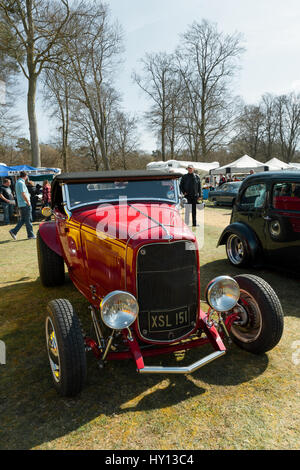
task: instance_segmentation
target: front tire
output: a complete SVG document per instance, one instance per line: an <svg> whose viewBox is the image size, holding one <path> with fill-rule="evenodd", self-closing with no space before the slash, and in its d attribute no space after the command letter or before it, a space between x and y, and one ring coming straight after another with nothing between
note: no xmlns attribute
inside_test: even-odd
<svg viewBox="0 0 300 470"><path fill-rule="evenodd" d="M66 397L74 396L80 393L84 385L86 378L86 363L85 346L80 324L78 317L69 301L65 299L57 299L50 302L47 307L47 314L45 327L46 331L46 341L48 356L50 364L54 386L59 394Z"/></svg>
<svg viewBox="0 0 300 470"><path fill-rule="evenodd" d="M37 248L38 262L40 277L42 284L46 287L52 287L59 286L63 284L65 279L64 264L63 258L49 248L42 238L38 230L37 237Z"/></svg>
<svg viewBox="0 0 300 470"><path fill-rule="evenodd" d="M240 289L240 299L237 306L240 310L241 325L233 324L230 333L233 340L240 348L255 354L262 354L274 348L280 340L283 332L284 318L281 304L275 292L269 284L259 277L247 274L235 276L235 280L238 282Z"/></svg>
<svg viewBox="0 0 300 470"><path fill-rule="evenodd" d="M229 261L232 265L240 267L250 265L250 256L245 239L239 235L234 233L230 233L226 241L226 251L227 257Z"/></svg>

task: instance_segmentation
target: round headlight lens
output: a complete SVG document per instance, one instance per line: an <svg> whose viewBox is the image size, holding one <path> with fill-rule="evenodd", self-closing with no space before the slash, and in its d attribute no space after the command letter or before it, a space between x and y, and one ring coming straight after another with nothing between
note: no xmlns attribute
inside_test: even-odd
<svg viewBox="0 0 300 470"><path fill-rule="evenodd" d="M137 301L133 295L129 293L122 291L114 291L109 294L103 298L101 302L100 307L102 319L106 326L112 329L116 329L120 330L129 327L136 319L138 314L139 308Z"/></svg>
<svg viewBox="0 0 300 470"><path fill-rule="evenodd" d="M238 283L234 279L229 276L220 276L210 281L206 289L206 299L209 305L215 310L220 312L224 312L230 310L234 308L240 296L240 291Z"/></svg>

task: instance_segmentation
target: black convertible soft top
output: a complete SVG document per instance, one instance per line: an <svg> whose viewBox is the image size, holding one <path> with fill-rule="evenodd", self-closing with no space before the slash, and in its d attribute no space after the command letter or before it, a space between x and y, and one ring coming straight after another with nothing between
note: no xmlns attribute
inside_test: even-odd
<svg viewBox="0 0 300 470"><path fill-rule="evenodd" d="M114 171L102 171L80 172L62 173L54 178L52 182L52 208L57 200L57 199L61 200L61 189L60 184L64 183L68 184L90 182L88 183L103 181L141 180L158 179L176 179L182 177L182 174L178 173L171 173L167 170L116 170Z"/></svg>
<svg viewBox="0 0 300 470"><path fill-rule="evenodd" d="M161 177L170 179L177 178L181 177L182 175L178 173L171 173L166 170L116 170L114 171L98 171L84 172L62 173L54 178L53 182L64 182L68 183L73 182L81 182L88 181L86 182L97 181L110 181L120 179L146 179L159 178Z"/></svg>

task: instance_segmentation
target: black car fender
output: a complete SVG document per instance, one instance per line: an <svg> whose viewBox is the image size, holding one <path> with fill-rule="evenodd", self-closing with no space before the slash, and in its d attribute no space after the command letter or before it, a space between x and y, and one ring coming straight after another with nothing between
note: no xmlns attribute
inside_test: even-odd
<svg viewBox="0 0 300 470"><path fill-rule="evenodd" d="M252 259L252 261L257 260L262 253L262 249L261 244L258 238L253 230L246 224L239 222L234 222L226 227L223 231L218 241L217 246L218 247L221 245L225 245L230 234L235 234L241 237L245 240L249 253Z"/></svg>

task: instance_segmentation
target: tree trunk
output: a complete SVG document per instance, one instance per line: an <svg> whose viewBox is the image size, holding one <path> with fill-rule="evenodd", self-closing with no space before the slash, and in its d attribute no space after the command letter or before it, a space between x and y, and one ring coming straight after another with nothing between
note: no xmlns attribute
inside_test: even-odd
<svg viewBox="0 0 300 470"><path fill-rule="evenodd" d="M95 112L93 108L87 95L86 93L87 106L91 114L95 129L98 141L105 170L110 170L110 165L108 157L106 151L105 144L103 136L102 131L96 117Z"/></svg>
<svg viewBox="0 0 300 470"><path fill-rule="evenodd" d="M68 150L67 146L64 141L62 147L62 153L63 167L63 171L66 172L68 171Z"/></svg>
<svg viewBox="0 0 300 470"><path fill-rule="evenodd" d="M162 157L162 161L163 161L167 160L165 158L165 133L164 124L162 125L161 134L161 149Z"/></svg>
<svg viewBox="0 0 300 470"><path fill-rule="evenodd" d="M29 125L30 139L31 144L32 164L35 167L40 167L41 165L40 150L38 138L38 134L36 114L35 105L36 93L37 77L33 75L29 77L28 83L27 104Z"/></svg>

